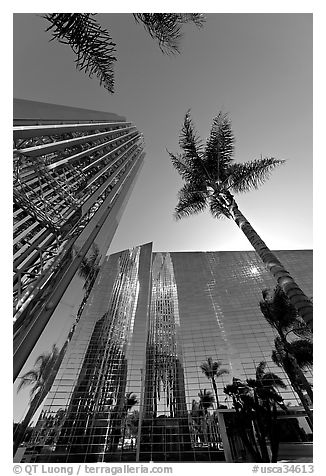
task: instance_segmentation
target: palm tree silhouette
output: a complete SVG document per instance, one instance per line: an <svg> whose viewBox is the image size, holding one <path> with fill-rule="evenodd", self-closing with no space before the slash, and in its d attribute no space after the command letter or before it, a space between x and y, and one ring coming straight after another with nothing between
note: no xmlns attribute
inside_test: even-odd
<svg viewBox="0 0 326 476"><path fill-rule="evenodd" d="M85 71L91 78L94 74L98 79L101 85L110 92L114 93L114 63L116 59L116 45L107 31L101 28L94 18L95 14L85 13L53 13L40 15L51 23L46 31L52 30L53 39L57 39L60 43L69 44L76 55L75 61L77 69ZM137 23L142 23L147 31L153 39L157 40L162 53L179 53L179 42L181 38L181 28L184 23L193 22L197 27L201 27L205 21L204 15L196 13L137 13L132 15Z"/></svg>
<svg viewBox="0 0 326 476"><path fill-rule="evenodd" d="M131 392L127 392L124 396L122 401L118 402L112 412L111 434L110 451L113 452L117 449L119 442L121 435L123 444L124 443L126 428L127 430L127 418L129 410L134 406L138 404L138 400L136 394Z"/></svg>
<svg viewBox="0 0 326 476"><path fill-rule="evenodd" d="M99 270L99 248L94 242L92 246L92 251L90 255L83 258L78 270L78 274L85 282L83 288L89 291L92 285L93 285Z"/></svg>
<svg viewBox="0 0 326 476"><path fill-rule="evenodd" d="M277 391L278 388L286 388L285 384L281 378L275 374L270 372L265 372L266 362L262 360L256 369L255 379L247 379L246 383L234 377L232 383L224 388L224 393L232 397L238 424L237 429L245 446L256 462L270 462L266 441L268 436L271 443L272 451L272 460L277 459L278 443L277 418L277 412L276 405L279 405L282 409L287 411L282 398ZM260 448L253 443L252 432L252 425L254 425L255 430Z"/></svg>
<svg viewBox="0 0 326 476"><path fill-rule="evenodd" d="M215 379L216 379L223 375L229 374L229 371L226 369L221 369L221 362L217 361L213 361L211 357L209 357L206 362L202 363L200 367L202 371L209 380L211 380L215 396L217 409L221 408L220 407L218 396L217 388Z"/></svg>
<svg viewBox="0 0 326 476"><path fill-rule="evenodd" d="M308 421L312 430L313 427L313 414L309 406L307 399L302 390L306 391L312 403L312 398L313 394L311 385L307 380L300 367L310 366L312 360L311 356L312 348L308 345L311 348L307 350L306 343L297 341L298 342L289 343L285 345L281 338L277 337L274 342L275 344L275 349L272 353L272 359L276 365L283 368L287 374L293 388L297 394L306 412Z"/></svg>
<svg viewBox="0 0 326 476"><path fill-rule="evenodd" d="M306 411L311 427L313 423L313 416L302 390L306 391L312 403L313 401L313 391L302 370L311 367L313 363L313 345L311 340L312 334L305 324L298 315L296 310L287 297L281 288L278 285L271 294L266 290L262 291L263 299L260 303L260 308L262 313L267 321L277 332L279 336L275 340L275 349L272 353L272 359L279 367L283 367L289 378L293 387ZM290 341L288 341L288 336L292 333L303 338Z"/></svg>
<svg viewBox="0 0 326 476"><path fill-rule="evenodd" d="M127 417L129 412L132 408L134 406L138 404L138 400L136 394L135 394L131 392L127 392L125 395L124 402L121 414L121 421L123 429L123 443L124 445L125 436L128 425Z"/></svg>
<svg viewBox="0 0 326 476"><path fill-rule="evenodd" d="M64 355L68 340L60 351L60 353L56 345L53 345L51 352L42 353L35 361L34 368L23 375L17 389L17 392L26 387L31 386L30 397L31 398L29 408L24 419L20 425L19 430L14 436L14 453L15 453L33 416L47 395L52 385Z"/></svg>
<svg viewBox="0 0 326 476"><path fill-rule="evenodd" d="M134 442L136 439L138 435L139 421L139 412L138 410L134 410L131 414L130 412L126 417L125 422L125 427L131 440L131 448L133 448L134 444Z"/></svg>
<svg viewBox="0 0 326 476"><path fill-rule="evenodd" d="M183 127L180 134L179 143L183 153L175 155L169 152L173 165L186 183L179 192L179 200L175 210L175 218L180 219L203 211L208 207L215 218L225 217L233 219L248 239L265 265L289 298L291 302L308 325L312 328L312 302L303 292L273 253L269 249L244 216L240 211L232 194L246 192L258 187L268 178L272 170L285 161L272 158L262 158L243 163L235 163L233 158L234 146L234 137L228 115L220 112L214 119L209 136L204 146L195 129L189 111L185 115Z"/></svg>
<svg viewBox="0 0 326 476"><path fill-rule="evenodd" d="M256 379L247 379L248 386L254 389L258 396L264 403L272 401L272 400L278 403L284 408L283 401L282 397L277 393L276 389L280 388L285 390L286 385L281 378L277 375L271 372L265 372L266 366L266 361L261 361L256 369Z"/></svg>
<svg viewBox="0 0 326 476"><path fill-rule="evenodd" d="M205 390L200 390L198 394L200 400L199 401L199 406L203 411L206 416L208 412L208 409L213 407L214 401L214 397L211 391L204 389Z"/></svg>
<svg viewBox="0 0 326 476"><path fill-rule="evenodd" d="M277 410L276 405L278 405L284 410L286 410L283 399L279 394L277 390L286 388L286 385L279 376L271 372L265 372L266 366L266 361L261 361L256 369L256 379L247 379L247 385L253 389L253 396L255 405L255 409L257 417L258 439L259 437L263 457L266 457L268 462L269 460L266 443L267 434L271 443L272 455L271 462L277 462L277 457L279 442L279 436L277 426Z"/></svg>
<svg viewBox="0 0 326 476"><path fill-rule="evenodd" d="M199 413L201 414L202 430L204 437L205 442L209 444L208 424L207 420L209 408L213 408L214 400L214 396L212 392L208 390L204 389L205 390L200 390L198 394L199 398L199 406L198 404Z"/></svg>

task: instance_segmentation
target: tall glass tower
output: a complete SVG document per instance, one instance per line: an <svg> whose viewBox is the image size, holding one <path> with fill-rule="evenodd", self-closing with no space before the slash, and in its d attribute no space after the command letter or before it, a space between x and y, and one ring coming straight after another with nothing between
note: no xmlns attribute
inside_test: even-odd
<svg viewBox="0 0 326 476"><path fill-rule="evenodd" d="M14 251L14 378L18 374L91 246L96 242L100 254L107 251L144 158L142 134L138 132L133 124L114 114L16 99L14 103Z"/></svg>
<svg viewBox="0 0 326 476"><path fill-rule="evenodd" d="M287 387L280 392L286 404L302 413L301 403L284 371L273 363L271 356L274 345L275 333L261 314L259 303L263 289L276 287L273 279L254 251L200 252L153 252L151 243L108 256L99 272L55 380L30 439L25 444L25 462L181 461L216 461L224 458L221 448L221 432L215 391L212 381L202 372L201 364L211 358L229 372L216 380L216 391L224 412L232 412L232 401L222 390L234 377L243 381L256 378L256 369L261 361L266 361L266 372L275 372L285 383ZM307 293L312 294L312 252L308 250L290 250L275 252ZM304 416L297 421L288 425L281 435L287 441L294 436L309 441L311 431ZM313 374L307 370L306 375L310 381Z"/></svg>

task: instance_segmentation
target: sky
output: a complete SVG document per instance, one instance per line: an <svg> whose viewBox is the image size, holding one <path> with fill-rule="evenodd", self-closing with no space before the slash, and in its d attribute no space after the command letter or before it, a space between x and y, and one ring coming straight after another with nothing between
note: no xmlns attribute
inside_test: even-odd
<svg viewBox="0 0 326 476"><path fill-rule="evenodd" d="M154 251L248 250L252 248L235 224L227 219L216 221L208 212L176 222L172 216L182 182L171 164L166 150L178 152L178 138L185 112L190 108L197 130L203 139L208 137L213 118L221 110L230 114L236 139L235 160L241 162L265 156L285 159L286 163L274 171L270 180L258 190L237 197L238 206L271 249L312 249L312 14L269 14L230 13L208 14L206 23L200 31L192 24L185 25L180 55L171 56L163 55L158 46L141 25L135 23L131 14L98 14L97 19L102 26L107 29L116 43L118 60L115 67L115 94L109 94L97 81L76 70L73 53L68 46L51 41L49 33L45 32L47 21L34 14L14 14L13 35L13 97L112 112L127 117L144 134L146 155L143 167L110 248L111 253L152 241ZM18 398L16 407L22 412L27 406L25 393ZM30 369L36 355L25 365ZM62 335L69 329L60 329Z"/></svg>
<svg viewBox="0 0 326 476"><path fill-rule="evenodd" d="M230 114L236 139L235 160L241 162L265 156L271 156L286 160L286 164L274 171L270 180L257 191L237 196L239 207L271 249L299 249L312 248L312 14L209 14L204 28L199 30L192 24L185 25L180 55L168 56L161 53L157 44L147 33L141 24L136 24L131 14L98 14L97 18L102 27L107 29L117 44L117 60L115 70L115 93L111 94L85 74L76 70L70 48L54 41L49 42L50 36L45 30L47 21L34 14L14 14L14 97L107 111L123 115L133 122L144 135L146 156L145 163L110 249L113 252L150 241L154 241L154 251L221 250L251 249L250 245L235 224L227 220L216 221L207 213L176 222L172 215L182 181L171 165L166 149L172 152L178 152L178 137L185 112L190 108L196 128L203 139L208 137L213 118L222 110Z"/></svg>

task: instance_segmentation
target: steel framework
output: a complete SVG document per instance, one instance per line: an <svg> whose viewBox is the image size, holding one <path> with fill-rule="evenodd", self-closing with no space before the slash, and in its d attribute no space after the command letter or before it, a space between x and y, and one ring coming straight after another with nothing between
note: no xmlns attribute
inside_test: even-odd
<svg viewBox="0 0 326 476"><path fill-rule="evenodd" d="M21 126L15 120L14 133L14 267L14 378L16 378L30 352L33 348L83 259L101 229L121 208L144 157L142 136L132 123L124 121L80 121L48 124L24 119ZM78 252L75 246L78 239Z"/></svg>

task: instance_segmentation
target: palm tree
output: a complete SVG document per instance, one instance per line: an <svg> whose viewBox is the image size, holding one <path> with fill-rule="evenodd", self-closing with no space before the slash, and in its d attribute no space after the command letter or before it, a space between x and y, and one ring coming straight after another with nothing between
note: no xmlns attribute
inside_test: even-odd
<svg viewBox="0 0 326 476"><path fill-rule="evenodd" d="M298 339L288 343L287 348L288 352L294 356L300 369L306 370L307 369L312 368L313 364L313 344L311 341L304 339ZM310 388L310 383L309 386Z"/></svg>
<svg viewBox="0 0 326 476"><path fill-rule="evenodd" d="M313 362L313 347L311 339L312 335L309 329L301 319L296 310L281 288L278 285L271 294L266 290L262 291L263 299L260 303L260 308L262 313L267 321L277 332L279 336L275 340L275 349L272 354L272 359L278 366L283 367L289 378L294 389L298 395L307 413L307 416L312 427L312 413L305 397L302 391L302 387L306 391L311 401L313 401L313 393L310 385L302 370L311 367ZM288 337L291 332L304 338L289 341Z"/></svg>
<svg viewBox="0 0 326 476"><path fill-rule="evenodd" d="M125 397L122 412L123 417L127 416L128 413L130 409L134 406L138 404L138 400L136 394L135 394L131 392L127 392L125 395Z"/></svg>
<svg viewBox="0 0 326 476"><path fill-rule="evenodd" d="M217 388L215 379L218 378L223 375L229 374L229 371L226 369L221 369L221 362L217 361L213 362L212 357L208 357L206 362L202 363L200 367L202 371L209 380L211 380L216 400L216 405L218 410L220 407L218 396Z"/></svg>
<svg viewBox="0 0 326 476"><path fill-rule="evenodd" d="M247 383L243 382L239 379L233 377L231 384L227 385L224 389L225 394L232 397L233 405L236 413L236 417L234 424L236 425L232 432L239 434L244 446L255 462L262 462L263 458L258 446L254 435L253 428L255 418L254 411L254 402L252 390Z"/></svg>
<svg viewBox="0 0 326 476"><path fill-rule="evenodd" d="M33 416L48 393L52 385L64 355L67 343L67 341L59 353L59 351L56 345L53 345L51 352L42 353L36 360L33 369L25 373L21 378L17 391L18 392L22 389L28 386L32 386L30 393L30 405L27 413L19 428L19 432L14 437L14 455Z"/></svg>
<svg viewBox="0 0 326 476"><path fill-rule="evenodd" d="M273 400L281 405L280 406L284 409L283 398L277 393L276 389L280 388L285 390L286 385L281 378L277 375L273 373L269 372L265 372L266 366L266 361L261 361L256 369L256 379L247 379L248 386L254 389L258 396L265 404Z"/></svg>
<svg viewBox="0 0 326 476"><path fill-rule="evenodd" d="M200 390L198 394L200 400L199 403L199 407L203 410L205 415L207 415L208 411L208 409L213 407L214 399L214 397L211 391L204 389L205 390Z"/></svg>
<svg viewBox="0 0 326 476"><path fill-rule="evenodd" d="M307 365L306 349L303 349L301 356L298 344L296 344L294 352L298 354L293 354L293 343L285 345L281 338L277 337L275 340L275 349L272 353L272 359L276 365L283 368L287 374L293 388L297 394L306 412L309 425L313 429L313 415L308 402L302 390L305 389L312 403L312 389L299 366L297 358L298 357L303 366Z"/></svg>
<svg viewBox="0 0 326 476"><path fill-rule="evenodd" d="M91 77L94 75L98 78L101 85L110 92L114 93L114 72L113 67L116 60L116 45L107 31L101 28L94 18L95 14L85 13L54 13L41 16L51 23L46 31L52 30L53 39L57 39L60 43L69 44L76 55L75 61L77 69L85 71ZM195 13L190 14L180 13L137 13L132 15L136 22L142 23L152 38L158 41L160 49L164 53L179 53L179 41L181 37L181 29L182 25L189 22L193 22L197 27L201 27L205 20L204 15Z"/></svg>
<svg viewBox="0 0 326 476"><path fill-rule="evenodd" d="M85 282L83 288L89 291L94 283L96 277L99 270L99 248L94 242L92 246L92 251L89 257L86 256L83 258L78 270L79 275Z"/></svg>
<svg viewBox="0 0 326 476"><path fill-rule="evenodd" d="M268 457L265 435L269 433L271 442L272 456L272 462L277 462L277 458L279 442L279 437L277 425L277 411L276 407L277 403L284 411L286 409L282 398L277 391L277 389L285 389L286 385L280 377L273 373L269 372L265 373L266 362L262 360L256 369L256 379L247 379L248 386L252 388L255 402L255 407L259 429L258 434L261 440L261 448L263 448L264 455Z"/></svg>
<svg viewBox="0 0 326 476"><path fill-rule="evenodd" d="M135 394L131 392L127 392L125 395L122 411L121 418L121 423L123 428L123 432L122 437L123 437L122 442L124 446L124 444L126 431L128 424L127 419L129 410L134 406L138 404L138 400L136 394Z"/></svg>
<svg viewBox="0 0 326 476"><path fill-rule="evenodd" d="M203 410L200 406L199 402L197 402L194 398L192 401L192 406L190 412L190 414L192 422L192 426L195 439L195 443L196 443L201 440L201 425L203 414Z"/></svg>
<svg viewBox="0 0 326 476"><path fill-rule="evenodd" d="M214 401L214 396L212 392L205 389L204 390L200 390L198 394L199 398L199 403L198 407L201 414L202 428L202 429L206 443L209 443L208 427L207 422L208 413L208 409L213 407Z"/></svg>
<svg viewBox="0 0 326 476"><path fill-rule="evenodd" d="M204 146L195 130L189 111L185 115L183 127L180 134L179 143L183 153L175 155L169 152L173 165L186 183L179 192L179 200L175 210L175 218L180 219L203 211L208 207L215 218L225 217L233 219L248 239L266 266L289 298L291 302L308 325L312 328L312 302L303 292L273 253L269 249L239 209L232 194L246 192L256 188L268 178L272 170L285 161L272 158L262 158L243 163L235 163L233 158L234 146L234 137L228 115L220 112L214 119L209 136Z"/></svg>
<svg viewBox="0 0 326 476"><path fill-rule="evenodd" d="M134 442L137 438L138 434L139 420L139 412L138 410L134 410L133 412L128 414L125 421L126 423L126 428L128 432L128 434L132 441L131 447L133 448Z"/></svg>
<svg viewBox="0 0 326 476"><path fill-rule="evenodd" d="M131 392L127 392L123 398L122 401L118 402L112 412L111 433L111 446L110 450L113 452L117 449L121 435L123 438L123 442L124 442L126 427L126 419L128 415L129 410L134 406L138 404L138 400L136 395Z"/></svg>
<svg viewBox="0 0 326 476"><path fill-rule="evenodd" d="M236 411L238 424L238 429L245 446L256 462L270 462L266 440L268 435L271 443L272 451L272 462L277 461L277 457L279 438L277 428L277 412L276 405L279 405L282 409L287 411L282 398L277 391L278 388L286 388L285 384L281 378L272 372L265 373L266 362L262 361L256 369L256 379L247 379L245 383L238 379L234 378L232 384L225 387L223 392L233 397L233 405ZM254 441L251 426L254 425L255 431L259 444L259 450Z"/></svg>

